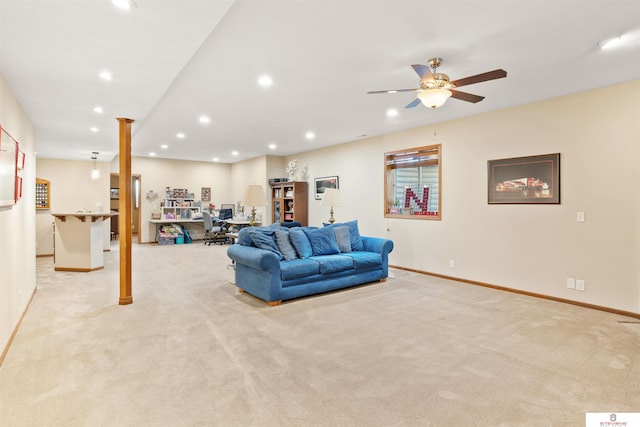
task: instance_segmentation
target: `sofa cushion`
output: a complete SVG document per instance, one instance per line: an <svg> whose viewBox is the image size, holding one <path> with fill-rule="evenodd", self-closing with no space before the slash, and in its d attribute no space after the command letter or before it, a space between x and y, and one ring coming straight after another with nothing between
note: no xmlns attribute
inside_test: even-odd
<svg viewBox="0 0 640 427"><path fill-rule="evenodd" d="M292 260L297 258L297 253L290 240L288 230L274 230L276 242L281 253L286 261Z"/></svg>
<svg viewBox="0 0 640 427"><path fill-rule="evenodd" d="M354 269L358 269L365 268L381 266L382 264L382 257L379 253L360 251L354 251L344 255L353 258Z"/></svg>
<svg viewBox="0 0 640 427"><path fill-rule="evenodd" d="M251 229L250 227L246 227L240 230L239 230L238 234L237 243L246 246L254 246L252 238L251 240L251 235L250 233Z"/></svg>
<svg viewBox="0 0 640 427"><path fill-rule="evenodd" d="M281 261L283 256L279 249L275 240L274 234L274 230L269 228L264 227L251 227L247 228L253 242L257 247L261 249L268 250L276 254Z"/></svg>
<svg viewBox="0 0 640 427"><path fill-rule="evenodd" d="M347 252L351 252L351 248L349 228L346 226L339 226L337 227L333 227L334 234L338 245L339 251L343 253Z"/></svg>
<svg viewBox="0 0 640 427"><path fill-rule="evenodd" d="M319 263L320 273L325 274L333 273L348 270L353 269L354 263L352 258L348 256L342 255L326 255L322 256L314 256L309 259Z"/></svg>
<svg viewBox="0 0 640 427"><path fill-rule="evenodd" d="M308 238L312 248L313 254L315 256L338 254L340 252L333 229L324 227L326 228L308 229L302 229Z"/></svg>
<svg viewBox="0 0 640 427"><path fill-rule="evenodd" d="M351 242L351 251L363 251L364 249L363 243L359 232L357 220L353 220L345 223L323 224L327 227L332 227L347 226L349 229L350 238Z"/></svg>
<svg viewBox="0 0 640 427"><path fill-rule="evenodd" d="M300 258L307 258L313 255L312 247L307 236L303 231L302 228L291 228L289 234L291 242Z"/></svg>
<svg viewBox="0 0 640 427"><path fill-rule="evenodd" d="M319 274L320 270L320 264L314 260L308 259L296 259L289 261L280 263L280 270L281 280L285 281L308 276Z"/></svg>

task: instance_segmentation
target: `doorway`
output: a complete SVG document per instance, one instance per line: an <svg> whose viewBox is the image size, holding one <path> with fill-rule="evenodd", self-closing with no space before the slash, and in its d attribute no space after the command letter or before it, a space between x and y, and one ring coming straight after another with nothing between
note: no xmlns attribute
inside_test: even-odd
<svg viewBox="0 0 640 427"><path fill-rule="evenodd" d="M132 219L131 230L132 236L137 234L137 243L140 244L142 236L140 231L141 217L141 175L137 174L132 174L131 186L131 211ZM111 192L110 209L113 211L119 212L120 208L119 185L119 173L111 173L110 178ZM119 219L115 217L111 219L111 233L112 239L119 237Z"/></svg>

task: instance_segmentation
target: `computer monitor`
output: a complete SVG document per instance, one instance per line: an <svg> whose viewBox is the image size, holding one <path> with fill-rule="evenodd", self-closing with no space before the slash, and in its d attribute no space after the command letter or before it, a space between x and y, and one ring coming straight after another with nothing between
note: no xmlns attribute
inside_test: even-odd
<svg viewBox="0 0 640 427"><path fill-rule="evenodd" d="M224 220L233 218L233 210L231 209L220 209L219 212L218 219L220 220Z"/></svg>
<svg viewBox="0 0 640 427"><path fill-rule="evenodd" d="M233 204L221 204L220 209L231 209L232 213L232 218L235 214L235 205Z"/></svg>

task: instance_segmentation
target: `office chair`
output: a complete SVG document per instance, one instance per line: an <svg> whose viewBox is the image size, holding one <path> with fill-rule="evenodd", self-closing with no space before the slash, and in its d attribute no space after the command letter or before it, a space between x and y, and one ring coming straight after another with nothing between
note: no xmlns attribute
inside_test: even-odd
<svg viewBox="0 0 640 427"><path fill-rule="evenodd" d="M228 240L226 236L227 229L226 226L226 221L218 219L213 218L209 212L203 211L204 237L204 244L210 245L213 243L224 244Z"/></svg>

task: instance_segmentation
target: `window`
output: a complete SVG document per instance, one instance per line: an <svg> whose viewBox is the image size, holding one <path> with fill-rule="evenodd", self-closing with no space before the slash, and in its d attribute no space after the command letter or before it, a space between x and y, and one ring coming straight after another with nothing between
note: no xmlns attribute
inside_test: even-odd
<svg viewBox="0 0 640 427"><path fill-rule="evenodd" d="M421 147L385 153L385 217L397 218L441 220L441 144Z"/></svg>

